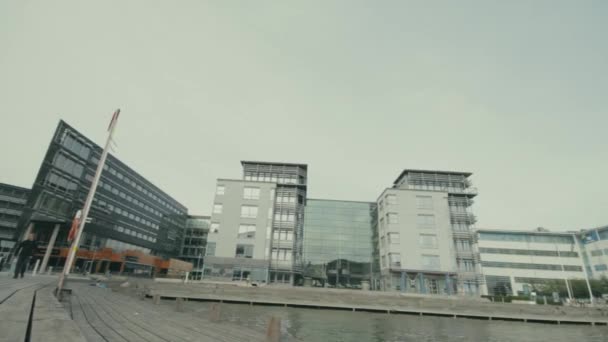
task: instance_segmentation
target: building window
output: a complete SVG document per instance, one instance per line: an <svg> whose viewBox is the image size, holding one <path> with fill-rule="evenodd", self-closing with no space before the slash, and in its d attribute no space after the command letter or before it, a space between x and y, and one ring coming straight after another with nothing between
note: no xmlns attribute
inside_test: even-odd
<svg viewBox="0 0 608 342"><path fill-rule="evenodd" d="M382 262L382 267L386 267L386 256L383 255L381 258Z"/></svg>
<svg viewBox="0 0 608 342"><path fill-rule="evenodd" d="M393 267L401 267L401 260L400 253L389 253L389 258L390 266Z"/></svg>
<svg viewBox="0 0 608 342"><path fill-rule="evenodd" d="M561 257L577 257L579 256L577 252L567 251L559 251L543 250L521 249L492 248L479 247L479 253L496 254L501 254L524 255L540 256Z"/></svg>
<svg viewBox="0 0 608 342"><path fill-rule="evenodd" d="M400 244L400 233L395 232L391 232L387 234L388 236L388 240L390 244Z"/></svg>
<svg viewBox="0 0 608 342"><path fill-rule="evenodd" d="M558 235L552 235L542 234L537 235L526 233L505 233L483 232L479 232L479 240L504 241L529 242L541 243L562 244L567 244L571 245L575 243L573 239L572 235L568 234Z"/></svg>
<svg viewBox="0 0 608 342"><path fill-rule="evenodd" d="M258 200L260 195L260 188L246 187L244 188L243 197L245 199L254 200Z"/></svg>
<svg viewBox="0 0 608 342"><path fill-rule="evenodd" d="M458 267L460 271L470 272L475 271L475 265L473 260L461 260L459 263Z"/></svg>
<svg viewBox="0 0 608 342"><path fill-rule="evenodd" d="M240 258L253 258L253 251L254 245L237 244L236 248L235 257Z"/></svg>
<svg viewBox="0 0 608 342"><path fill-rule="evenodd" d="M591 251L591 256L602 256L603 254L601 249L597 249L599 250L595 250Z"/></svg>
<svg viewBox="0 0 608 342"><path fill-rule="evenodd" d="M430 215L420 214L417 217L417 224L418 228L434 228L435 226L435 219L434 215Z"/></svg>
<svg viewBox="0 0 608 342"><path fill-rule="evenodd" d="M386 195L386 203L389 205L396 205L397 203L397 196L394 194L388 194L390 195Z"/></svg>
<svg viewBox="0 0 608 342"><path fill-rule="evenodd" d="M398 223L398 214L396 213L388 213L387 216L387 222L390 224L394 224Z"/></svg>
<svg viewBox="0 0 608 342"><path fill-rule="evenodd" d="M382 236L381 239L381 245L383 248L387 245L386 244L385 236Z"/></svg>
<svg viewBox="0 0 608 342"><path fill-rule="evenodd" d="M218 185L216 189L216 195L224 195L225 191L225 186L223 185Z"/></svg>
<svg viewBox="0 0 608 342"><path fill-rule="evenodd" d="M241 224L239 227L238 232L238 238L255 238L256 226L254 225L245 224Z"/></svg>
<svg viewBox="0 0 608 342"><path fill-rule="evenodd" d="M471 243L472 242L468 240L458 239L454 241L457 252L458 251L468 252L472 250Z"/></svg>
<svg viewBox="0 0 608 342"><path fill-rule="evenodd" d="M595 265L594 267L595 271L601 272L602 271L607 271L608 269L607 265L605 264L598 264L600 265Z"/></svg>
<svg viewBox="0 0 608 342"><path fill-rule="evenodd" d="M431 196L416 196L417 208L420 209L433 209L433 200Z"/></svg>
<svg viewBox="0 0 608 342"><path fill-rule="evenodd" d="M422 255L422 266L427 269L435 270L440 268L440 259L438 255Z"/></svg>
<svg viewBox="0 0 608 342"><path fill-rule="evenodd" d="M207 242L205 255L208 256L215 256L216 243L214 242Z"/></svg>
<svg viewBox="0 0 608 342"><path fill-rule="evenodd" d="M541 270L562 271L562 265L556 264L544 264L522 263L503 262L491 261L482 261L481 263L482 267L502 268L525 269L537 270ZM563 265L563 270L566 271L582 272L583 271L581 266Z"/></svg>
<svg viewBox="0 0 608 342"><path fill-rule="evenodd" d="M273 239L275 240L292 241L293 239L293 232L291 231L279 230L275 230L273 233Z"/></svg>
<svg viewBox="0 0 608 342"><path fill-rule="evenodd" d="M244 218L257 218L258 211L258 207L256 206L252 206L244 205L242 206L241 207L241 217Z"/></svg>
<svg viewBox="0 0 608 342"><path fill-rule="evenodd" d="M420 234L419 237L419 246L423 248L437 248L437 236L433 234Z"/></svg>
<svg viewBox="0 0 608 342"><path fill-rule="evenodd" d="M282 261L290 261L292 258L292 250L283 248L277 249L273 248L272 251L272 259Z"/></svg>
<svg viewBox="0 0 608 342"><path fill-rule="evenodd" d="M210 224L210 229L211 233L217 233L219 232L220 224L215 222L214 222Z"/></svg>
<svg viewBox="0 0 608 342"><path fill-rule="evenodd" d="M213 210L213 214L222 214L223 206L222 204L214 204Z"/></svg>

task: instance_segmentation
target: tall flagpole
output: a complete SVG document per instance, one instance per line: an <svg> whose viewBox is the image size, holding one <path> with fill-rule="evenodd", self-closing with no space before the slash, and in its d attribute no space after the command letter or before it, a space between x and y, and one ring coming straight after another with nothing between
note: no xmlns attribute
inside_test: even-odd
<svg viewBox="0 0 608 342"><path fill-rule="evenodd" d="M65 279L70 272L71 266L74 261L84 227L87 220L90 209L103 169L109 150L115 128L117 123L118 117L120 113L120 109L117 109L114 113L108 129L109 131L108 137L104 148L98 163L95 175L83 208L75 239L73 241L70 248L63 271L59 274L59 280L57 288L57 294L58 298L61 298Z"/></svg>

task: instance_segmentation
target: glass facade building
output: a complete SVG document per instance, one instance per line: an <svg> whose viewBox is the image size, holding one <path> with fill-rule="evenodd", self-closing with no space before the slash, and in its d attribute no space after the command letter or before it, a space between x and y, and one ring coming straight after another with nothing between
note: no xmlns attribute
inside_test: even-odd
<svg viewBox="0 0 608 342"><path fill-rule="evenodd" d="M180 252L178 259L189 262L193 264L193 269L191 279L201 279L204 258L206 251L207 239L210 226L210 216L188 216L182 236L182 240Z"/></svg>
<svg viewBox="0 0 608 342"><path fill-rule="evenodd" d="M14 246L18 222L21 216L30 192L30 190L25 188L15 186L7 184L0 183L0 258L6 257L10 252Z"/></svg>
<svg viewBox="0 0 608 342"><path fill-rule="evenodd" d="M136 250L164 257L178 256L181 241L181 234L186 223L187 208L168 195L115 157L109 154L105 164L89 216L91 220L86 226L81 242L80 248L98 250L104 248L111 248L117 251L126 250ZM57 238L54 247L68 247L67 236L70 224L77 210L82 209L89 190L103 149L63 121L60 121L52 138L36 178L18 226L18 237L22 238L28 232L34 232L43 250L58 226ZM53 251L49 265L60 266L64 261L59 251ZM76 265L84 261L77 260Z"/></svg>
<svg viewBox="0 0 608 342"><path fill-rule="evenodd" d="M15 186L7 184L0 183L0 240L14 240L14 236L17 230L17 225L26 203L30 190L25 188Z"/></svg>
<svg viewBox="0 0 608 342"><path fill-rule="evenodd" d="M376 203L329 200L309 199L305 208L304 223L303 254L305 285L345 288L363 288L365 283L372 284L372 274L377 271L378 266L374 265L373 228L375 220Z"/></svg>

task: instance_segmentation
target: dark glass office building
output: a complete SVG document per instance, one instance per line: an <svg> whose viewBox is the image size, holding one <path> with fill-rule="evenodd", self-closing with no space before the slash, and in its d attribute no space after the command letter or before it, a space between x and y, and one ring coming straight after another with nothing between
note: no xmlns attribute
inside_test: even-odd
<svg viewBox="0 0 608 342"><path fill-rule="evenodd" d="M178 256L181 243L181 234L186 223L188 209L112 155L108 155L89 216L91 220L85 227L81 242L81 249L97 250L111 247L114 251L135 250L163 257ZM76 211L82 209L103 149L63 121L60 121L50 143L33 186L18 227L18 235L20 239L28 232L34 232L38 241L44 246L49 241L54 230L58 227L58 232L55 247L66 247L69 227ZM53 250L49 265L63 265L65 259L58 250Z"/></svg>
<svg viewBox="0 0 608 342"><path fill-rule="evenodd" d="M0 256L3 256L7 254L13 246L19 220L21 216L27 200L30 190L25 188L15 186L7 184L0 183Z"/></svg>
<svg viewBox="0 0 608 342"><path fill-rule="evenodd" d="M375 221L374 214L376 210L376 203L329 200L308 199L305 210L304 223L303 255L304 265L304 282L306 286L319 286L345 288L367 288L372 282L372 276L374 268L378 268L373 262L373 245L372 228Z"/></svg>

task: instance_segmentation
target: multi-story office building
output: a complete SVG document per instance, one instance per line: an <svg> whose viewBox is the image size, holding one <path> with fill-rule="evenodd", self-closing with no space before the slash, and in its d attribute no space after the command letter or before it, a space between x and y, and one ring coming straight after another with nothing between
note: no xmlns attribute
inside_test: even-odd
<svg viewBox="0 0 608 342"><path fill-rule="evenodd" d="M0 183L0 256L3 257L7 255L14 245L15 235L16 235L18 222L25 206L30 190L28 189L11 185Z"/></svg>
<svg viewBox="0 0 608 342"><path fill-rule="evenodd" d="M300 164L257 162L242 161L243 173L243 180L219 179L213 207L204 273L205 278L231 278L235 280L251 280L293 284L302 273L302 240L304 207L306 199L307 164Z"/></svg>
<svg viewBox="0 0 608 342"><path fill-rule="evenodd" d="M483 273L485 277L485 292L490 295L514 295L530 293L536 285L545 283L549 281L565 281L571 279L584 279L586 275L583 269L583 262L580 251L580 244L575 241L576 235L572 232L550 232L544 229L534 231L497 230L481 229L476 232Z"/></svg>
<svg viewBox="0 0 608 342"><path fill-rule="evenodd" d="M186 225L183 232L179 258L181 260L192 263L194 267L192 271L191 278L196 280L201 278L202 274L202 267L204 260L205 252L210 224L210 216L201 216L189 215L186 221Z"/></svg>
<svg viewBox="0 0 608 342"><path fill-rule="evenodd" d="M398 177L391 188L385 189L378 199L378 222L376 232L380 262L381 284L382 289L409 292L439 294L478 294L481 280L478 255L473 248L474 235L470 228L476 221L469 208L476 193L469 180L472 173L417 170L406 169Z"/></svg>
<svg viewBox="0 0 608 342"><path fill-rule="evenodd" d="M17 229L17 225L26 203L30 190L25 188L14 186L8 184L0 183L0 240L14 240Z"/></svg>
<svg viewBox="0 0 608 342"><path fill-rule="evenodd" d="M378 266L373 264L373 242L372 238L374 222L376 221L376 203L314 199L308 199L305 210L304 221L303 252L305 285L345 288L358 288L369 289L374 272L378 272Z"/></svg>
<svg viewBox="0 0 608 342"><path fill-rule="evenodd" d="M126 165L112 155L108 155L90 213L91 222L86 224L81 241L80 250L110 248L116 251L136 250L165 257L178 256L181 239L180 234L186 222L187 210L184 206ZM76 211L82 209L103 149L63 121L60 121L50 143L36 178L19 224L19 237L23 238L28 232L33 231L43 246L55 239L54 247L67 247L66 239L70 224ZM65 260L67 248L46 253L43 264L60 266ZM82 264L85 258L77 255L76 266ZM138 260L131 260L132 265L126 265L137 269ZM113 269L109 260L104 268Z"/></svg>

